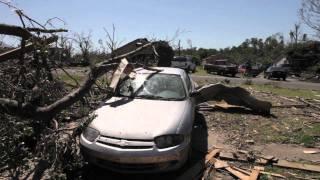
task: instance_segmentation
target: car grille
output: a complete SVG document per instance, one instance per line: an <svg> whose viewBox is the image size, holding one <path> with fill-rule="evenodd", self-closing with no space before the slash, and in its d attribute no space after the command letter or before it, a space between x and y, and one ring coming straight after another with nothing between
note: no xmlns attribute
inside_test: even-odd
<svg viewBox="0 0 320 180"><path fill-rule="evenodd" d="M117 163L113 162L99 159L98 158L97 163L100 165L104 167L106 167L119 170L134 171L147 171L159 169L163 169L173 165L177 163L179 161L172 161L163 163L141 164L135 164Z"/></svg>
<svg viewBox="0 0 320 180"><path fill-rule="evenodd" d="M122 149L152 149L154 145L154 141L152 140L143 140L127 139L123 139L111 137L105 136L100 136L97 141L97 143L99 143L105 145Z"/></svg>

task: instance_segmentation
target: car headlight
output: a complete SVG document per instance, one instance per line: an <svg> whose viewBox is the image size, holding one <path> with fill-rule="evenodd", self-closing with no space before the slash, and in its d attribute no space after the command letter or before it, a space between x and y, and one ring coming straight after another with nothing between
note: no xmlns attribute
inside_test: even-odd
<svg viewBox="0 0 320 180"><path fill-rule="evenodd" d="M179 134L175 135L165 135L157 137L154 139L156 146L161 149L161 148L165 148L175 146L183 142L184 140L184 136L182 135L178 135Z"/></svg>
<svg viewBox="0 0 320 180"><path fill-rule="evenodd" d="M85 129L83 133L83 135L88 141L93 142L99 135L100 134L99 131L98 131L95 129L88 127L86 128Z"/></svg>

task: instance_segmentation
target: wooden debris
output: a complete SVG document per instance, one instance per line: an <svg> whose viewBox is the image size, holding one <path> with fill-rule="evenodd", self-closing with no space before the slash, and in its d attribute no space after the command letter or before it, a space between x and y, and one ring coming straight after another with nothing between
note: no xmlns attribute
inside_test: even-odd
<svg viewBox="0 0 320 180"><path fill-rule="evenodd" d="M266 169L264 167L260 166L254 166L254 169L261 170L259 171L264 171Z"/></svg>
<svg viewBox="0 0 320 180"><path fill-rule="evenodd" d="M240 157L239 154L229 152L221 151L221 149L212 149L205 157L205 172L203 173L204 168L201 168L201 161L188 170L181 176L177 179L190 179L190 177L198 177L204 174L209 175L212 168L219 169L224 169L233 175L242 180L258 180L259 174L263 174L280 178L286 179L287 177L280 174L275 173L265 172L265 168L261 166L254 166L252 170L236 167L223 160L249 162L248 157L249 152L240 150L236 151L242 153ZM290 162L285 160L279 160L271 155L261 155L256 157L252 163L261 164L263 165L270 164L277 167L289 168L310 171L316 172L320 172L320 166L294 162ZM314 153L318 152L318 150L305 150L306 153ZM219 153L219 159L215 158ZM244 158L243 156L247 156Z"/></svg>
<svg viewBox="0 0 320 180"><path fill-rule="evenodd" d="M320 153L320 150L304 150L303 152L306 154L315 154Z"/></svg>
<svg viewBox="0 0 320 180"><path fill-rule="evenodd" d="M209 164L209 161L217 155L221 150L222 149L213 149L212 151L208 153L205 157L205 162L206 166L208 162Z"/></svg>
<svg viewBox="0 0 320 180"><path fill-rule="evenodd" d="M250 175L252 173L248 170L244 170L244 169L233 166L232 167L232 168L241 172L247 175Z"/></svg>
<svg viewBox="0 0 320 180"><path fill-rule="evenodd" d="M122 62L120 62L118 67L115 71L112 78L111 82L109 86L109 88L111 88L113 92L114 92L117 85L120 79L122 74L124 73L127 66L128 66L129 63L125 58L120 61ZM126 72L129 73L131 72Z"/></svg>
<svg viewBox="0 0 320 180"><path fill-rule="evenodd" d="M225 109L234 108L243 108L245 107L234 105L228 104L227 102L223 101L215 104L214 103L214 107L217 107Z"/></svg>
<svg viewBox="0 0 320 180"><path fill-rule="evenodd" d="M286 97L282 96L278 96L278 97L283 99L286 100L297 103L299 102L297 100Z"/></svg>
<svg viewBox="0 0 320 180"><path fill-rule="evenodd" d="M272 127L272 128L278 132L282 131L274 124L270 126Z"/></svg>
<svg viewBox="0 0 320 180"><path fill-rule="evenodd" d="M286 177L280 174L273 173L262 171L259 172L262 174L268 175L280 178L286 179Z"/></svg>
<svg viewBox="0 0 320 180"><path fill-rule="evenodd" d="M298 169L303 170L316 172L320 172L320 166L318 165L312 165L303 163L291 162L284 160L280 160L276 163L273 163L274 166L287 168Z"/></svg>
<svg viewBox="0 0 320 180"><path fill-rule="evenodd" d="M229 152L220 152L220 156L219 154L220 159L227 160L233 160L237 159L238 161L238 158L236 157L234 157L233 153ZM239 161L244 160L242 161L247 161L247 159L242 159Z"/></svg>
<svg viewBox="0 0 320 180"><path fill-rule="evenodd" d="M254 140L246 140L245 142L248 144L254 144Z"/></svg>
<svg viewBox="0 0 320 180"><path fill-rule="evenodd" d="M308 102L305 100L301 98L299 98L300 101L308 105L313 108L320 110L320 106L318 106L312 103Z"/></svg>
<svg viewBox="0 0 320 180"><path fill-rule="evenodd" d="M268 160L261 158L257 158L256 160L255 158L255 163L265 165L269 163L269 160Z"/></svg>
<svg viewBox="0 0 320 180"><path fill-rule="evenodd" d="M249 161L248 158L244 158L239 156L237 157L235 157L233 153L227 152L220 152L219 158L225 160L234 161L247 162ZM265 165L269 163L271 161L266 159L265 159L261 157L256 158L253 162L259 164ZM274 159L271 160L274 161Z"/></svg>
<svg viewBox="0 0 320 180"><path fill-rule="evenodd" d="M253 169L251 174L249 178L249 180L257 180L259 176L260 170L256 169Z"/></svg>
<svg viewBox="0 0 320 180"><path fill-rule="evenodd" d="M226 161L222 161L217 159L216 160L214 164L214 167L217 169L229 167L228 163Z"/></svg>
<svg viewBox="0 0 320 180"><path fill-rule="evenodd" d="M232 168L233 167L226 167L225 169L235 176L242 180L248 180L249 178L249 176L244 174L241 172Z"/></svg>

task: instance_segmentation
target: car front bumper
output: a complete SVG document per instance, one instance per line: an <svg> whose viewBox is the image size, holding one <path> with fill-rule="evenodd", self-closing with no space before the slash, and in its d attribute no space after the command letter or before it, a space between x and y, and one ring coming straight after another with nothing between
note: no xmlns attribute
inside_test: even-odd
<svg viewBox="0 0 320 180"><path fill-rule="evenodd" d="M150 147L146 148L132 148L116 147L112 145L108 144L104 144L98 141L92 142L87 141L81 134L80 142L82 153L87 161L98 166L115 171L122 172L132 172L136 173L145 172L161 172L170 171L178 169L186 162L188 158L188 154L190 147L190 142L186 141L179 145L172 147L163 149L159 149L154 145Z"/></svg>

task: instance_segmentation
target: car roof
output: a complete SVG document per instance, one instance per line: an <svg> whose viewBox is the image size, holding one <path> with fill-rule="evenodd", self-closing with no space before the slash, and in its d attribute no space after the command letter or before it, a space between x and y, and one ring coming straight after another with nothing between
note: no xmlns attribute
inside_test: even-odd
<svg viewBox="0 0 320 180"><path fill-rule="evenodd" d="M161 70L159 73L162 74L170 74L179 75L183 75L184 72L185 74L185 71L184 70L179 68L165 67L152 67L152 69ZM135 71L138 74L150 74L156 72L154 71L143 68L136 68Z"/></svg>

